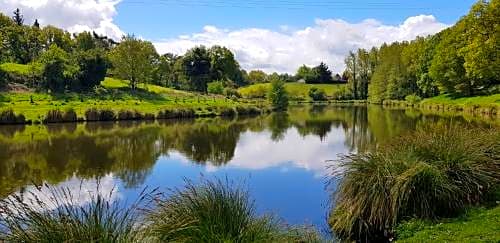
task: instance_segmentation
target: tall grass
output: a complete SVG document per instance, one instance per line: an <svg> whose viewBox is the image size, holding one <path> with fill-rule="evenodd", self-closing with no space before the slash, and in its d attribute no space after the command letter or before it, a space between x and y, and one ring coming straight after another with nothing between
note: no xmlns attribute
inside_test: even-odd
<svg viewBox="0 0 500 243"><path fill-rule="evenodd" d="M12 109L5 109L7 110L0 111L0 125L17 124L25 124L26 122L26 120L23 114L16 115Z"/></svg>
<svg viewBox="0 0 500 243"><path fill-rule="evenodd" d="M343 238L362 240L392 237L393 227L402 220L413 217L431 219L456 215L468 205L480 203L491 189L500 182L500 131L496 129L469 128L450 125L435 125L425 127L411 134L404 135L370 153L352 154L344 157L339 161L340 165L333 175L341 179L334 198L335 206L329 218L330 225L337 235Z"/></svg>
<svg viewBox="0 0 500 243"><path fill-rule="evenodd" d="M254 204L249 198L248 192L227 180L202 180L201 184L196 184L191 181L187 181L184 187L171 190L167 197L156 200L155 205L146 212L146 235L150 236L152 240L162 242L320 242L321 238L317 232L306 228L289 228L271 216L256 216Z"/></svg>
<svg viewBox="0 0 500 243"><path fill-rule="evenodd" d="M14 195L0 201L0 241L13 242L131 242L138 241L142 235L137 227L137 223L140 216L139 206L143 204L145 192L135 203L128 207L118 202L113 202L113 189L109 194L101 193L98 185L95 192L82 192L82 188L79 193L89 193L90 202L83 204L78 201L81 195L72 191L68 188L58 188L46 185L39 187L34 191L28 192L29 201L19 195Z"/></svg>

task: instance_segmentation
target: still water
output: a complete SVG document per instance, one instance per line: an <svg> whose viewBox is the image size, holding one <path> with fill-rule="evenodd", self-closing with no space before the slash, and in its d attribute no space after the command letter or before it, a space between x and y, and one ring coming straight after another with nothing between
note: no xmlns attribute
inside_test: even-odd
<svg viewBox="0 0 500 243"><path fill-rule="evenodd" d="M45 126L0 126L0 197L4 198L14 193L23 195L32 190L34 184L46 183L76 190L93 189L98 179L103 193L116 190L111 200L133 200L146 187L172 188L182 186L184 179L198 180L202 177L226 178L243 183L254 200L258 214L271 213L291 224L312 224L325 229L329 202L329 192L324 188L328 178L328 167L343 154L365 151L403 132L411 131L427 123L446 122L468 122L487 125L492 122L477 120L471 121L459 116L453 117L423 114L417 111L384 109L378 106L318 106L314 107L292 107L287 114L271 114L252 118L226 119L219 118L175 121L143 122L69 124ZM91 199L88 195L78 199L83 204Z"/></svg>

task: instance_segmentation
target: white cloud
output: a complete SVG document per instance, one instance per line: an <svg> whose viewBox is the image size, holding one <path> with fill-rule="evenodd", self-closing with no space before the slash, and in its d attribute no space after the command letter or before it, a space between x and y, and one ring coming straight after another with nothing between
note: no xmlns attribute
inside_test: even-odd
<svg viewBox="0 0 500 243"><path fill-rule="evenodd" d="M226 30L211 26L204 27L202 32L159 41L154 43L160 53L172 52L178 54L182 54L188 49L198 45L222 45L231 49L242 66L246 70L259 69L269 72L286 72L293 73L301 64L316 65L323 60L336 72L341 72L344 68L343 60L348 51L359 48L369 48L380 45L385 42L411 40L418 36L424 36L438 32L448 26L440 22L432 15L420 15L406 19L401 25L386 25L374 19L367 19L358 23L351 23L338 19L317 19L314 26L290 32L290 26L281 26L279 32L266 29L253 28L234 30Z"/></svg>
<svg viewBox="0 0 500 243"><path fill-rule="evenodd" d="M106 35L117 40L121 38L124 33L118 26L113 23L113 18L117 13L116 6L121 0L0 0L0 12L10 16L15 9L19 8L24 16L26 23L32 23L37 18L41 25L53 25L67 30L71 32L94 31L100 34Z"/></svg>

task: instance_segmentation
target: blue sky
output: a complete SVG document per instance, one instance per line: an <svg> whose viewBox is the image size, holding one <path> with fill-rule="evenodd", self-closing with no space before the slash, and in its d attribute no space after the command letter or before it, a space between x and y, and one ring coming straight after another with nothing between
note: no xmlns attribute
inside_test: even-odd
<svg viewBox="0 0 500 243"><path fill-rule="evenodd" d="M359 48L369 48L396 41L408 41L420 36L425 36L436 33L455 23L459 18L467 13L475 0L446 1L434 0L358 0L354 1L342 0L332 1L320 0L140 0L0 0L0 11L8 15L16 8L20 8L28 23L38 19L42 26L54 25L72 32L94 31L118 40L125 34L134 34L139 37L152 42L160 54L169 52L180 55L192 47L202 45L208 46L217 45L228 47L245 70L259 69L268 72L281 72L294 73L298 67L304 64L311 66L324 62L335 72L342 72L344 68L344 57L349 51Z"/></svg>
<svg viewBox="0 0 500 243"><path fill-rule="evenodd" d="M422 14L435 16L441 22L448 24L453 24L462 16L467 13L474 0L445 1L435 0L412 0L384 1L364 0L348 1L344 0L338 1L314 0L310 1L300 0L279 0L275 1L255 0L246 1L242 0L140 0L124 0L116 6L118 14L115 18L115 23L123 30L128 33L134 33L149 39L171 38L183 34L188 34L200 31L206 25L213 25L220 28L237 29L255 27L277 30L282 26L289 26L293 28L302 28L313 25L315 19L341 19L351 22L358 22L368 18L377 19L385 24L398 25L408 17Z"/></svg>

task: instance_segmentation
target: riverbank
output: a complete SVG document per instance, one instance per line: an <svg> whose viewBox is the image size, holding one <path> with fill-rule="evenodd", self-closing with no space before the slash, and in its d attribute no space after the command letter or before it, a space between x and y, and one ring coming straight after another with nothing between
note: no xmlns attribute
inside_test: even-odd
<svg viewBox="0 0 500 243"><path fill-rule="evenodd" d="M411 107L426 110L450 112L460 112L477 115L486 115L500 117L500 94L494 94L494 95L467 97L455 98L448 95L442 95L418 101L390 100L385 100L383 103L384 106L395 107Z"/></svg>
<svg viewBox="0 0 500 243"><path fill-rule="evenodd" d="M0 123L7 124L41 123L87 121L135 120L218 116L231 116L238 115L259 114L268 110L266 102L240 101L231 99L218 95L209 95L193 93L152 85L140 85L136 91L131 92L126 81L110 78L106 78L94 92L82 94L76 93L55 94L39 93L28 90L5 92L0 92Z"/></svg>

